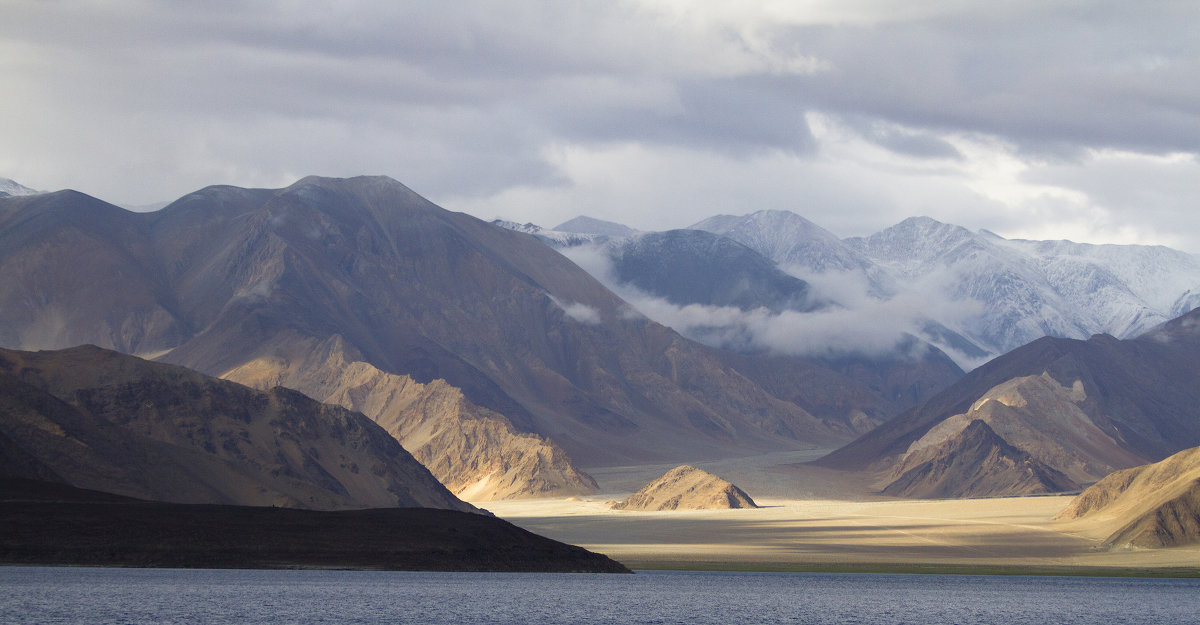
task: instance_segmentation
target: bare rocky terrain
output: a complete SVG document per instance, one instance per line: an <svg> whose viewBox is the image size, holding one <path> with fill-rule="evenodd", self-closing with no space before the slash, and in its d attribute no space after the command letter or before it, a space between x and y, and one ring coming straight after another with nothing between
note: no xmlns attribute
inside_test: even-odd
<svg viewBox="0 0 1200 625"><path fill-rule="evenodd" d="M741 489L724 479L692 466L683 465L673 469L644 487L626 499L615 503L611 508L618 510L661 511L756 508L754 501Z"/></svg>

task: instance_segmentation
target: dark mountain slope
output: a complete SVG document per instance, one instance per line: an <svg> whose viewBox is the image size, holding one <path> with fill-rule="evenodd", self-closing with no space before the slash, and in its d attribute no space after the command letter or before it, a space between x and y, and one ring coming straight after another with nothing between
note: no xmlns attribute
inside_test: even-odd
<svg viewBox="0 0 1200 625"><path fill-rule="evenodd" d="M40 195L9 198L0 203L0 269L5 277L0 286L0 345L30 349L52 349L90 343L130 353L151 353L178 344L193 332L187 317L181 316L174 294L147 231L147 219L73 190Z"/></svg>
<svg viewBox="0 0 1200 625"><path fill-rule="evenodd" d="M784 310L810 310L814 305L808 301L808 284L783 272L770 260L746 246L731 239L699 230L673 230L646 234L612 246L611 260L615 279L661 297L676 305L700 304L712 306L733 306L744 310L764 308L777 312Z"/></svg>
<svg viewBox="0 0 1200 625"><path fill-rule="evenodd" d="M6 529L0 537L0 563L13 564L163 567L180 568L266 568L327 567L397 570L567 572L628 573L628 569L602 555L538 536L497 518L455 511L421 508L396 508L329 512L261 507L171 504L130 499L45 482L0 478L0 525Z"/></svg>
<svg viewBox="0 0 1200 625"><path fill-rule="evenodd" d="M6 474L59 481L80 487L150 499L186 503L222 503L330 509L411 506L474 510L451 495L385 431L363 416L335 406L322 405L294 391L280 388L262 392L175 366L151 362L90 346L50 352L0 351L0 438L6 451ZM13 458L31 462L26 468L13 467Z"/></svg>

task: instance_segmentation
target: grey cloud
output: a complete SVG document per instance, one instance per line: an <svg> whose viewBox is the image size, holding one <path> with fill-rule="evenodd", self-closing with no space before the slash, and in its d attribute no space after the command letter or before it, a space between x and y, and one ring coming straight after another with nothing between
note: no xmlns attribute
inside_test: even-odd
<svg viewBox="0 0 1200 625"><path fill-rule="evenodd" d="M645 198L611 197L617 222L653 211L697 211L670 224L676 226L716 213L792 207L844 235L871 232L910 214L935 212L942 219L968 222L996 206L945 179L881 180L854 166L834 173L805 119L813 111L842 120L866 140L913 161L961 160L953 136L985 135L1016 147L1031 162L1048 160L1063 166L1042 175L1117 204L1160 202L1171 210L1183 203L1158 193L1129 199L1097 182L1071 181L1068 166L1087 163L1091 149L1114 149L1153 154L1200 151L1200 4L1188 2L1134 3L861 3L864 20L737 21L698 26L639 2L275 3L230 0L202 3L60 2L8 3L0 20L0 72L12 97L0 100L0 173L37 187L72 186L116 202L141 203L170 199L207 184L284 185L305 174L388 173L436 200L485 200L511 189L556 189L576 183L552 154L566 146L594 151L629 142L654 153L703 152L729 159L731 166L706 168L705 194L686 194L697 182L688 157L670 161L680 169L658 173L666 190ZM779 154L793 159L763 175L732 165ZM626 183L630 171L604 172L614 187ZM564 218L581 210L564 206Z"/></svg>
<svg viewBox="0 0 1200 625"><path fill-rule="evenodd" d="M591 141L638 141L716 150L737 156L768 150L777 150L797 154L809 153L814 147L814 140L804 116L804 109L793 100L756 80L741 78L680 81L672 86L673 106L652 108L621 106L585 111L583 116L570 109L550 113L557 123L557 129L563 136Z"/></svg>
<svg viewBox="0 0 1200 625"><path fill-rule="evenodd" d="M962 160L963 154L949 142L929 132L914 131L878 120L870 120L846 116L844 118L848 125L856 130L866 139L895 153L923 159L943 159Z"/></svg>
<svg viewBox="0 0 1200 625"><path fill-rule="evenodd" d="M1200 150L1200 84L1191 79L1200 69L1200 7L1192 3L1047 5L992 16L983 11L970 11L929 20L903 21L862 26L796 28L790 35L835 67L832 72L794 78L794 93L810 105L834 113L871 116L913 127L995 134L1033 152L1061 152L1079 146L1090 148L1109 147L1151 152Z"/></svg>

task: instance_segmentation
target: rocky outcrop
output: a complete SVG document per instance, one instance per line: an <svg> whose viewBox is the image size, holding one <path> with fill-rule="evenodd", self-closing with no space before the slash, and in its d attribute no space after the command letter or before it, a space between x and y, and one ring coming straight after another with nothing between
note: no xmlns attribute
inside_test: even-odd
<svg viewBox="0 0 1200 625"><path fill-rule="evenodd" d="M223 377L258 388L292 387L324 402L339 405L366 414L396 438L449 489L462 499L474 501L589 494L598 488L593 478L574 466L567 454L551 441L535 434L519 432L505 416L470 402L460 390L437 378L424 385L408 376L389 374L355 358L351 349L337 336L308 348L304 342L289 344L294 348L248 362L226 373Z"/></svg>
<svg viewBox="0 0 1200 625"><path fill-rule="evenodd" d="M158 501L292 507L327 510L379 507L426 507L476 511L455 497L378 425L359 413L320 403L284 387L262 392L175 366L155 363L90 346L50 352L0 351L0 444L8 457L24 458L26 468L11 474L33 479L48 479L84 488Z"/></svg>
<svg viewBox="0 0 1200 625"><path fill-rule="evenodd" d="M1115 472L1088 488L1072 501L1057 518L1066 521L1076 521L1086 526L1098 527L1112 532L1101 544L1111 548L1139 547L1144 548L1168 547L1200 543L1200 447L1182 451L1160 462Z"/></svg>
<svg viewBox="0 0 1200 625"><path fill-rule="evenodd" d="M897 470L899 476L882 490L884 495L917 498L962 498L1028 495L1077 490L1080 486L1060 472L1035 459L1029 454L1009 444L992 430L985 421L976 419L972 421L958 433L937 444L925 447L909 455Z"/></svg>
<svg viewBox="0 0 1200 625"><path fill-rule="evenodd" d="M683 465L673 469L624 500L613 504L612 508L617 510L656 511L729 509L758 507L744 491L720 477L688 465Z"/></svg>

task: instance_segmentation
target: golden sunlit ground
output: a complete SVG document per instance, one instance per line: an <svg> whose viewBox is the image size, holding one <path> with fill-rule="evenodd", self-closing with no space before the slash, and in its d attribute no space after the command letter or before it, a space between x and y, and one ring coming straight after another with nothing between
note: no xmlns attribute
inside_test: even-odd
<svg viewBox="0 0 1200 625"><path fill-rule="evenodd" d="M728 477L754 497L761 509L669 512L620 512L609 509L609 503L655 477L670 466L630 467L593 472L607 494L583 498L479 502L498 516L537 533L603 553L636 568L858 569L876 564L885 569L906 570L910 568L1049 569L1083 567L1141 568L1183 567L1200 568L1200 548L1102 552L1094 548L1107 534L1085 524L1056 522L1053 517L1073 498L1062 496L936 501L888 500L873 496L861 478L794 464L776 464L777 458L695 464Z"/></svg>

